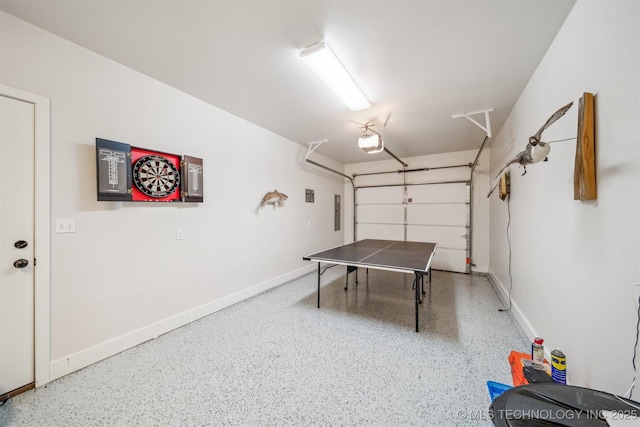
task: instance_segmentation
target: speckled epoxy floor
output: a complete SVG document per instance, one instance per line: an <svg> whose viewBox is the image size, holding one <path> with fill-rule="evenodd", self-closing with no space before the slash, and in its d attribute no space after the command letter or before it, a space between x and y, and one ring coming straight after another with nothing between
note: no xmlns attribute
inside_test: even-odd
<svg viewBox="0 0 640 427"><path fill-rule="evenodd" d="M349 292L343 291L345 267L330 268L322 277L321 310L316 308L316 273L310 274L283 285L41 387L10 399L0 410L0 426L94 426L173 425L213 426L222 425L251 426L404 426L492 425L487 412L490 401L485 381L492 380L509 384L511 380L507 355L514 348L524 352L530 344L510 313L497 311L503 306L486 277L433 271L433 296L421 306L420 333L415 333L412 275L370 270L368 285L361 269L357 292L350 277Z"/></svg>

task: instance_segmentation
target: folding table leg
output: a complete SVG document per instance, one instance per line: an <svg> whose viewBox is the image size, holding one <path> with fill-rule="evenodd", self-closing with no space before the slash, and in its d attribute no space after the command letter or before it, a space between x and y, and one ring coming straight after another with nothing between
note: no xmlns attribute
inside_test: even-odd
<svg viewBox="0 0 640 427"><path fill-rule="evenodd" d="M419 284L422 276L419 272L415 272L415 324L416 332L419 332L419 313L420 293L420 286Z"/></svg>
<svg viewBox="0 0 640 427"><path fill-rule="evenodd" d="M348 287L348 282L349 274L355 271L356 273L356 285L357 283L357 268L358 267L354 266L347 265L347 269L346 280L344 290L347 291Z"/></svg>
<svg viewBox="0 0 640 427"><path fill-rule="evenodd" d="M317 283L318 288L317 293L317 308L320 308L320 287L321 273L321 269L320 262L318 262L318 266Z"/></svg>

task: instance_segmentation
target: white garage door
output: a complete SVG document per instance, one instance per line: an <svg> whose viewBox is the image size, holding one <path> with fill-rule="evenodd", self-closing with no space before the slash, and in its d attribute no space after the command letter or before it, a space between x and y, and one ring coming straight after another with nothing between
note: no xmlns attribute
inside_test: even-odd
<svg viewBox="0 0 640 427"><path fill-rule="evenodd" d="M358 240L369 238L433 242L438 244L432 267L436 269L459 272L468 272L467 253L470 218L469 209L469 182L455 182L454 183L420 184L407 185L405 205L405 190L403 186L363 187L357 189L357 202L356 215Z"/></svg>

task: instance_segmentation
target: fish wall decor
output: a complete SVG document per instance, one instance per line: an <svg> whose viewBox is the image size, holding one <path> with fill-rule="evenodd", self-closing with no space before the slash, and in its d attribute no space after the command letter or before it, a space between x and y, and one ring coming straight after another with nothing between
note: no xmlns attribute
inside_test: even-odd
<svg viewBox="0 0 640 427"><path fill-rule="evenodd" d="M276 206L277 205L281 205L284 201L288 199L288 197L286 194L278 192L277 189L266 193L261 202L260 206L263 207L267 204Z"/></svg>

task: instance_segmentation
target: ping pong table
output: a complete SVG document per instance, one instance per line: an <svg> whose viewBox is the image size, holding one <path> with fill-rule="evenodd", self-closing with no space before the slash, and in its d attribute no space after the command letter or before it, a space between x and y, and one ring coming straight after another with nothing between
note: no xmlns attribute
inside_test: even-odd
<svg viewBox="0 0 640 427"><path fill-rule="evenodd" d="M318 262L318 280L317 305L320 309L321 263L347 266L347 282L349 273L356 271L356 282L357 280L357 268L361 267L406 273L413 273L415 277L415 324L416 332L419 332L419 306L422 302L422 294L424 294L424 275L428 274L429 286L431 286L431 263L437 247L436 243L367 239L308 255L303 257L303 260L314 261Z"/></svg>

